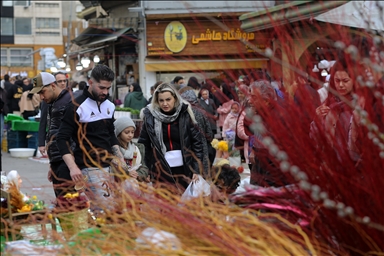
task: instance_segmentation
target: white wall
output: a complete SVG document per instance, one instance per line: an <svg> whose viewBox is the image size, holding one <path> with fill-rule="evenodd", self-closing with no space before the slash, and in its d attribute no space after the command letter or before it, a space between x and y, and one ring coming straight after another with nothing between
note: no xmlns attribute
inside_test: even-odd
<svg viewBox="0 0 384 256"><path fill-rule="evenodd" d="M177 14L194 12L199 13L205 13L228 12L248 12L259 11L264 9L275 5L275 1L144 1L143 0L146 14L162 14L179 13Z"/></svg>
<svg viewBox="0 0 384 256"><path fill-rule="evenodd" d="M14 6L14 17L27 17L32 18L32 35L15 35L15 45L22 44L30 44L53 45L63 45L62 28L62 10L61 1L32 1L30 6L26 7L20 6ZM60 26L56 29L51 28L47 29L36 29L36 17L51 18L59 18L59 22ZM35 2L51 3L55 3L59 4L58 8L40 7L36 9ZM51 36L43 35L35 36L36 31L47 31L58 32L61 34L57 36Z"/></svg>

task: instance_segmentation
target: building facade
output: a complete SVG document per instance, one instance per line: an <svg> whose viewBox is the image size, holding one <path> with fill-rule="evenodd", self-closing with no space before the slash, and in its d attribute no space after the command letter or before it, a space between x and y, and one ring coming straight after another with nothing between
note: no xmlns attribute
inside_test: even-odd
<svg viewBox="0 0 384 256"><path fill-rule="evenodd" d="M151 1L142 1L146 29L145 44L142 72L147 94L149 94L149 88L157 81L171 81L177 75L183 76L187 81L190 76L195 76L201 83L207 79L218 78L231 81L236 81L239 75L253 69L264 69L268 67L268 59L262 56L248 47L243 43L242 39L252 43L262 52L270 43L270 37L268 33L247 33L240 28L241 24L237 18L250 10L260 11L275 4L275 1L224 1L220 2L198 1L187 1L177 2L167 1L163 2Z"/></svg>
<svg viewBox="0 0 384 256"><path fill-rule="evenodd" d="M49 69L53 64L54 56L61 56L64 54L62 25L62 1L30 1L1 1L1 77L6 74L13 75L19 75L32 77L36 75L39 71Z"/></svg>

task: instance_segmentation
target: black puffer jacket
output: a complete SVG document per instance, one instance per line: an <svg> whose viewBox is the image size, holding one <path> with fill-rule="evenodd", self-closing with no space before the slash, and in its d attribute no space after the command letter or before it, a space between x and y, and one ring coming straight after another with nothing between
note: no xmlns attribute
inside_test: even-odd
<svg viewBox="0 0 384 256"><path fill-rule="evenodd" d="M48 148L47 151L48 156L51 163L54 162L61 161L62 159L61 155L58 149L56 142L56 136L58 132L64 113L64 111L67 105L71 100L71 95L68 91L64 89L53 103L49 105L48 110L48 130L46 139Z"/></svg>
<svg viewBox="0 0 384 256"><path fill-rule="evenodd" d="M180 137L180 147L182 152L184 165L184 172L187 177L192 177L191 169L198 175L200 172L198 161L193 157L191 152L193 152L194 156L202 162L203 156L203 151L202 136L192 121L187 110L188 105L183 104L183 105L178 118L176 121L178 123L178 127L172 127L172 133L177 132ZM152 177L157 174L156 161L160 161L161 167L171 175L171 169L165 159L161 149L160 142L155 133L155 127L154 129L155 122L154 118L150 111L146 108L144 111L144 123L139 138L138 143L142 143L145 147L145 162L150 171ZM178 132L174 130L178 128ZM167 146L168 142L164 144Z"/></svg>

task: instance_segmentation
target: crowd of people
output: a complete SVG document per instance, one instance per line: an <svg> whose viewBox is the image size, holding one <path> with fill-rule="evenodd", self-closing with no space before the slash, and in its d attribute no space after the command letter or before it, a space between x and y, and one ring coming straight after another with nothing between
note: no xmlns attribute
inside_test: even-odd
<svg viewBox="0 0 384 256"><path fill-rule="evenodd" d="M320 94L311 84L308 75L297 74L288 89L275 83L265 70L255 70L231 84L209 80L202 85L195 76L190 78L187 83L183 77L177 76L170 82L157 82L151 89L152 96L147 102L138 83L130 84L130 92L124 100L124 106L140 110L143 123L137 143L133 141L136 128L135 123L129 117L114 118L115 104L109 100L109 90L115 77L114 71L104 65L96 65L91 72L88 84L83 82L69 86L66 74L62 73L53 74L42 72L31 81L26 78L10 78L4 75L4 85L1 89L2 115L19 112L25 118L36 115L41 108L41 118L39 134L39 150L43 155L47 154L50 162L48 178L53 183L56 197L73 190L75 184L87 182L94 210L110 204L114 186L123 183L126 175L139 182L149 182L156 186L164 186L182 194L191 181L196 181L200 176L212 180L215 160L218 156L212 142L215 137L228 142L230 152L238 151L242 159L251 169L251 184L261 186L283 186L297 182L290 176L285 174L275 160L275 153L265 145L264 137L273 138L276 144L288 151L295 145L283 143L291 138L293 126L297 133L307 135L319 151L332 150L339 160L350 159L358 168L363 168L362 160L364 156L361 147L365 138L357 109L366 110L379 131L383 132L382 102L378 101L367 87L359 86L357 72L369 69L345 55L340 57L331 69L329 81L330 94L321 102ZM379 76L370 76L376 88L383 89L383 78ZM240 182L235 174L233 184L226 180L228 191L233 191L233 185ZM263 121L263 128L255 126L255 115ZM71 87L78 86L79 90L73 93ZM228 158L230 154L223 154L219 157Z"/></svg>

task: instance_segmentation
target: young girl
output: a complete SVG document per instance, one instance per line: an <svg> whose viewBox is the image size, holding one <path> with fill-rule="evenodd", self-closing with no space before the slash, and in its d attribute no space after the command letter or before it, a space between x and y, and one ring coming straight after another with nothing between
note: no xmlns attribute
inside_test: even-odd
<svg viewBox="0 0 384 256"><path fill-rule="evenodd" d="M234 142L236 131L236 124L240 110L240 105L237 101L232 101L231 107L231 111L227 116L223 124L222 136L225 141L226 141L228 146L228 150L226 151L217 150L216 153L216 157L219 158L223 158L228 159L229 157L229 152L231 152L234 144Z"/></svg>
<svg viewBox="0 0 384 256"><path fill-rule="evenodd" d="M237 121L240 110L240 104L237 102L233 102L231 106L231 111L227 116L224 121L223 126L222 136L225 140L227 137L227 132L230 131L236 131L236 121Z"/></svg>
<svg viewBox="0 0 384 256"><path fill-rule="evenodd" d="M120 117L114 122L115 130L115 134L119 142L120 150L124 157L126 164L131 168L139 168L130 172L130 176L134 175L131 172L137 172L138 176L137 179L140 181L148 181L148 169L145 165L144 160L144 146L141 144L135 143L132 141L136 127L134 123L131 118L127 117Z"/></svg>

